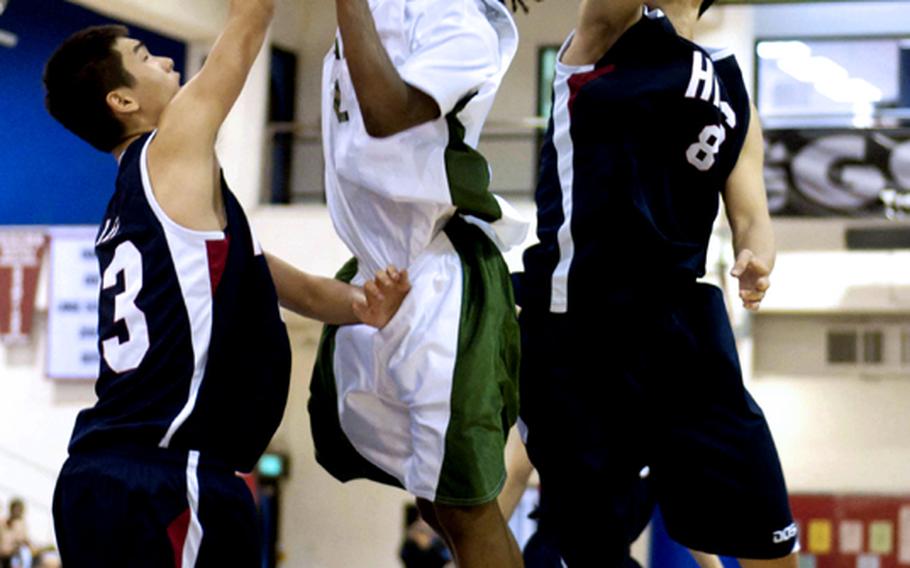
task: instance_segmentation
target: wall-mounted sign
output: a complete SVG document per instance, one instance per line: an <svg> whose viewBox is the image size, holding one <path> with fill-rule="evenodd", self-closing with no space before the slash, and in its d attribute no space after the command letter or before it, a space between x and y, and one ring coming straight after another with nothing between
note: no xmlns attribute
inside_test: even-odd
<svg viewBox="0 0 910 568"><path fill-rule="evenodd" d="M0 231L0 339L4 343L21 343L26 341L31 331L39 274L47 242L47 238L44 232L39 230L20 230L15 229Z"/></svg>
<svg viewBox="0 0 910 568"><path fill-rule="evenodd" d="M94 252L94 242L98 228L90 227L73 228L52 228L51 233L48 315L47 375L52 378L73 379L93 379L98 377L99 361L97 342L98 295L100 280L97 261Z"/></svg>
<svg viewBox="0 0 910 568"><path fill-rule="evenodd" d="M790 216L819 216L874 217L894 219L910 219L910 129L876 130L826 130L767 130L765 176L770 208L773 215Z"/></svg>
<svg viewBox="0 0 910 568"><path fill-rule="evenodd" d="M884 568L897 568L910 565L910 495L897 496L808 494L791 494L791 505L800 530L801 557L800 566L811 566L815 568L867 567Z"/></svg>

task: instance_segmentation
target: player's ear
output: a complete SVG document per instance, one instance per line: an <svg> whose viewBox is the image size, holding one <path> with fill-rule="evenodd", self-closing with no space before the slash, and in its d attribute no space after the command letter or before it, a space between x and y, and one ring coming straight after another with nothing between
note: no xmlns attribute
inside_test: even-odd
<svg viewBox="0 0 910 568"><path fill-rule="evenodd" d="M110 92L106 98L106 103L115 114L131 114L137 112L140 108L139 102L128 89L121 88Z"/></svg>

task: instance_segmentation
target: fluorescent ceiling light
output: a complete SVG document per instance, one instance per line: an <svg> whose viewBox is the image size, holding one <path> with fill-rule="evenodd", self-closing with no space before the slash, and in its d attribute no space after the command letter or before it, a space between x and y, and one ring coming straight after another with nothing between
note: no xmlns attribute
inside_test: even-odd
<svg viewBox="0 0 910 568"><path fill-rule="evenodd" d="M861 105L879 102L884 98L882 90L864 79L852 77L844 67L828 57L811 55L811 48L803 42L788 41L786 42L764 42L759 45L758 52L761 58L775 60L778 68L785 73L798 81L811 84L820 95L839 103ZM865 105L862 110L865 115Z"/></svg>
<svg viewBox="0 0 910 568"><path fill-rule="evenodd" d="M775 60L789 58L808 58L811 54L811 48L805 43L798 41L765 41L758 44L758 53L761 58L766 59L773 59Z"/></svg>

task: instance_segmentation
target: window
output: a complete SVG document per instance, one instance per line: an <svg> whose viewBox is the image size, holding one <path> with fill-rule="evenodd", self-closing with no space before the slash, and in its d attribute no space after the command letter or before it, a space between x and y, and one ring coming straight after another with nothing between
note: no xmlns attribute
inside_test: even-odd
<svg viewBox="0 0 910 568"><path fill-rule="evenodd" d="M549 120L552 109L553 87L553 82L555 78L556 70L557 58L559 50L559 46L546 46L539 49L538 64L538 116L544 119Z"/></svg>
<svg viewBox="0 0 910 568"><path fill-rule="evenodd" d="M296 119L297 77L298 58L296 54L273 46L271 52L269 99L269 121L274 133L270 155L271 165L271 175L268 199L268 203L289 203L292 199L292 189L295 135L292 129L288 129L288 125L292 125Z"/></svg>
<svg viewBox="0 0 910 568"><path fill-rule="evenodd" d="M857 347L858 339L858 335L856 331L829 331L827 339L827 358L829 363L838 364L852 364L857 363L858 359Z"/></svg>
<svg viewBox="0 0 910 568"><path fill-rule="evenodd" d="M882 331L874 330L876 331L866 331L863 335L863 362L871 364L882 364L884 360L883 346L884 342Z"/></svg>
<svg viewBox="0 0 910 568"><path fill-rule="evenodd" d="M910 62L910 43L903 37L857 37L853 38L799 38L791 40L760 40L756 45L758 108L765 124L772 128L784 126L842 126L871 127L875 115L884 116L891 109L910 107L910 94L901 83L903 71Z"/></svg>

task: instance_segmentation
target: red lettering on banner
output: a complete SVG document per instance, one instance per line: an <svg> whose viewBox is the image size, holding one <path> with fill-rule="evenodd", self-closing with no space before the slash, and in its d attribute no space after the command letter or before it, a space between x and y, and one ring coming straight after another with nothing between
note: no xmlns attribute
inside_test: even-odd
<svg viewBox="0 0 910 568"><path fill-rule="evenodd" d="M5 343L16 343L26 341L31 331L40 270L44 253L47 248L48 240L45 232L29 230L0 231L0 338Z"/></svg>

